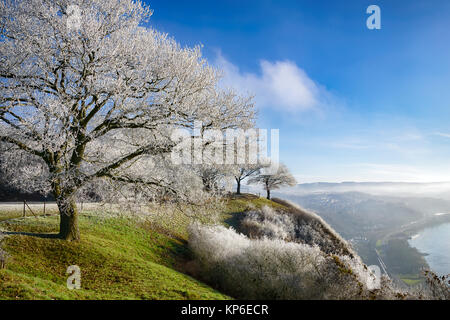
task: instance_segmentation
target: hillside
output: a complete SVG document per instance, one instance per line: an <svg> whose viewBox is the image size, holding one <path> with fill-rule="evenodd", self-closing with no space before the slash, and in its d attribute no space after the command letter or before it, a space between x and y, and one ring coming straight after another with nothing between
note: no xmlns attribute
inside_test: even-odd
<svg viewBox="0 0 450 320"><path fill-rule="evenodd" d="M343 185L338 184L341 192L328 193L330 192L296 193L289 194L275 193L277 195L297 203L303 207L316 212L342 236L350 242L367 265L378 265L381 257L386 267L390 277L395 280L397 285L405 287L421 283L425 280L422 274L422 268L430 268L423 255L415 248L410 246L409 241L410 237L428 227L450 222L450 215L435 215L440 212L450 212L450 202L444 199L427 197L404 197L398 196L398 192L393 192L389 195L377 195L360 192L342 192ZM435 184L431 184L434 189Z"/></svg>
<svg viewBox="0 0 450 320"><path fill-rule="evenodd" d="M1 222L0 227L6 234L0 245L9 256L6 268L0 270L0 299L230 299L230 297L220 293L209 286L187 275L186 263L190 258L185 228L182 224L175 235L171 235L160 226L118 217L102 217L100 213L84 212L80 218L81 242L72 243L46 237L30 236L17 233L31 233L48 234L57 233L59 219L55 216L19 218ZM228 200L221 217L225 224L233 224L240 212L245 211L248 205L259 206L270 202L264 199L244 198ZM66 289L66 270L69 265L79 265L82 273L82 290L71 290ZM19 213L0 212L0 222L2 216L10 218Z"/></svg>
<svg viewBox="0 0 450 320"><path fill-rule="evenodd" d="M384 277L377 279L345 240L340 237L325 221L315 214L287 201L274 198L270 205L259 207L251 207L236 218L236 228L227 228L223 226L210 224L193 224L189 229L189 245L194 255L193 266L197 276L221 291L239 299L295 300L350 299L391 299L403 297L402 293L395 291Z"/></svg>
<svg viewBox="0 0 450 320"><path fill-rule="evenodd" d="M181 272L182 266L188 253L184 242L170 238L145 227L145 225L136 226L124 219L106 219L84 215L80 218L80 226L83 237L79 243L69 243L61 240L20 235L9 235L2 243L3 248L10 256L6 269L0 270L0 299L227 299L228 297ZM40 217L38 221L34 218L20 219L10 223L3 223L1 228L16 232L48 233L57 231L57 217ZM66 268L71 265L79 265L82 273L82 289L69 291L66 287Z"/></svg>
<svg viewBox="0 0 450 320"><path fill-rule="evenodd" d="M0 268L0 299L183 299L217 300L237 298L242 299L391 299L407 297L382 283L382 290L372 291L369 286L371 275L351 246L320 217L289 202L277 199L271 201L251 195L243 195L226 198L216 209L218 214L214 220L203 219L201 226L183 214L175 213L167 207L156 205L148 218L102 211L83 211L80 217L81 241L69 242L54 238L58 228L58 215L20 218L17 212L0 212L0 258L7 256L5 268ZM72 264L81 268L81 290L69 290L66 286L67 277L66 270Z"/></svg>

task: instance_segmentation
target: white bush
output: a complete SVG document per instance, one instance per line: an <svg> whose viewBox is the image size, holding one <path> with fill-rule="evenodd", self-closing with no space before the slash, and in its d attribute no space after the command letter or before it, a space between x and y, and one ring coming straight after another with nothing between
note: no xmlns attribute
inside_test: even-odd
<svg viewBox="0 0 450 320"><path fill-rule="evenodd" d="M351 245L344 239L316 213L307 210L290 201L274 198L273 201L283 205L288 208L281 214L289 214L294 221L296 232L296 241L302 242L312 245L318 245L323 252L350 256L351 257L358 258L358 256L351 247Z"/></svg>
<svg viewBox="0 0 450 320"><path fill-rule="evenodd" d="M377 280L347 242L317 215L286 201L273 199L286 206L287 210L278 210L268 207L260 209L254 208L244 214L239 227L242 234L222 226L208 226L196 224L189 227L190 246L195 256L197 265L197 276L226 293L236 298L247 299L438 299L446 296L443 293L449 294L446 284L437 283L436 277L431 277L427 288L417 292L401 290L395 287L391 280L384 276Z"/></svg>
<svg viewBox="0 0 450 320"><path fill-rule="evenodd" d="M266 237L272 239L278 239L300 243L307 244L312 246L317 245L320 249L326 253L347 256L358 259L358 255L352 250L351 246L334 231L325 221L315 214L307 211L290 203L283 202L287 209L278 211L265 205L262 209L254 209L245 213L240 226L239 230L251 238L261 238Z"/></svg>
<svg viewBox="0 0 450 320"><path fill-rule="evenodd" d="M222 226L205 226L194 224L189 227L189 243L198 263L203 279L236 298L249 299L349 299L362 298L369 293L366 286L367 278L372 276L358 260L325 253L318 247L275 239L264 238L260 239L250 239L243 235Z"/></svg>
<svg viewBox="0 0 450 320"><path fill-rule="evenodd" d="M291 216L278 214L274 210L267 206L265 206L260 210L253 210L246 213L245 217L241 223L241 227L247 235L253 238L258 238L267 237L271 239L291 240L295 238L295 231L294 222Z"/></svg>

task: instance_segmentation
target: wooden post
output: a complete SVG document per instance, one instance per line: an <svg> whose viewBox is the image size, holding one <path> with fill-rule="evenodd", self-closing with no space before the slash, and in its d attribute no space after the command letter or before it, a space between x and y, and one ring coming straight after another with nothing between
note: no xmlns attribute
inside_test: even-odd
<svg viewBox="0 0 450 320"><path fill-rule="evenodd" d="M26 203L24 199L23 204L23 217L26 217Z"/></svg>
<svg viewBox="0 0 450 320"><path fill-rule="evenodd" d="M46 212L46 199L44 199L44 206L43 213L45 216Z"/></svg>
<svg viewBox="0 0 450 320"><path fill-rule="evenodd" d="M24 201L24 205L26 205L32 214L37 218L38 218L38 217L31 208L26 201L25 199Z"/></svg>

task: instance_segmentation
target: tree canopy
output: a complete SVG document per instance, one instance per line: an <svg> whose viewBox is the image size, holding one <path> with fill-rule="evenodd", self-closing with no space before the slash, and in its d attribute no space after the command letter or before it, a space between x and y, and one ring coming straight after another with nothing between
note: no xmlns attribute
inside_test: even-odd
<svg viewBox="0 0 450 320"><path fill-rule="evenodd" d="M249 179L248 182L250 184L258 184L262 185L267 192L267 199L270 199L270 190L278 189L283 186L295 186L297 182L293 175L291 174L289 170L285 165L280 163L276 172L275 173L269 172L267 173L263 172L260 174Z"/></svg>
<svg viewBox="0 0 450 320"><path fill-rule="evenodd" d="M139 1L125 0L81 0L74 6L70 0L28 0L24 1L2 0L0 4L0 140L9 146L8 152L2 152L3 161L8 169L26 175L27 187L53 193L61 213L60 237L70 240L79 238L74 198L82 187L101 178L120 183L145 185L156 192L162 188L174 194L180 194L179 185L171 170L159 170L172 167L162 165L175 145L169 136L174 128L193 128L194 121L200 121L207 127L226 129L252 126L254 116L253 104L250 98L240 96L231 90L219 87L220 71L210 66L201 55L200 47L188 48L182 47L172 38L144 25L153 12ZM13 166L19 157L24 166Z"/></svg>

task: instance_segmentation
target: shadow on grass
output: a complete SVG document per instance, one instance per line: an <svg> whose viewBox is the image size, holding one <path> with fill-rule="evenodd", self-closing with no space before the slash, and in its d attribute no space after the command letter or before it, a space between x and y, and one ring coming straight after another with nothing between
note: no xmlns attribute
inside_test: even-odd
<svg viewBox="0 0 450 320"><path fill-rule="evenodd" d="M0 232L0 234L7 235L21 235L34 237L50 239L61 239L61 236L57 233L45 234L47 233L37 233L23 232L19 232L3 231L5 232Z"/></svg>
<svg viewBox="0 0 450 320"><path fill-rule="evenodd" d="M259 199L260 197L254 194L246 193L237 194L235 193L230 193L228 196L229 199L234 200L238 199L245 200L252 200Z"/></svg>
<svg viewBox="0 0 450 320"><path fill-rule="evenodd" d="M224 220L224 222L228 225L232 227L237 231L239 232L239 228L241 223L241 221L243 218L243 212L233 212L229 214L231 215L231 217L227 219Z"/></svg>

